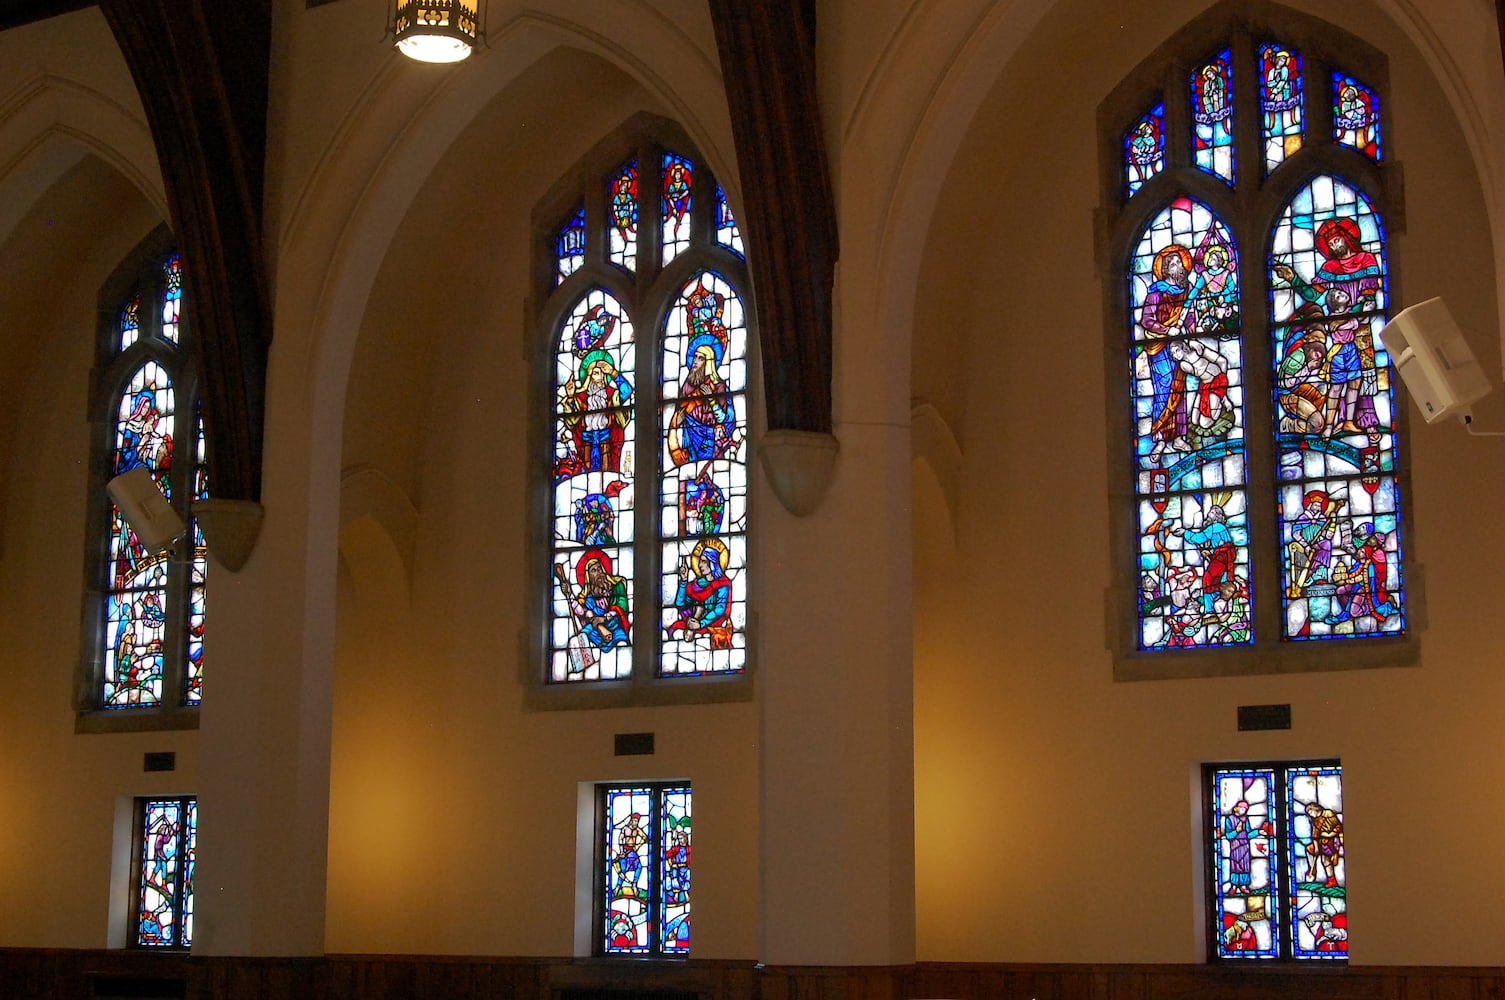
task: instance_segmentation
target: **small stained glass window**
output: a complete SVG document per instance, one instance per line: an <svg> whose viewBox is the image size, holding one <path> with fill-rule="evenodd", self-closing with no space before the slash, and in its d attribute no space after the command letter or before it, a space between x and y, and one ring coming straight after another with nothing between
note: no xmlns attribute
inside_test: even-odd
<svg viewBox="0 0 1505 1000"><path fill-rule="evenodd" d="M609 258L611 262L629 271L635 270L636 264L638 225L638 172L637 161L633 160L620 167L612 176L608 185L608 204L610 216L610 235Z"/></svg>
<svg viewBox="0 0 1505 1000"><path fill-rule="evenodd" d="M179 343L179 314L182 290L182 270L180 257L175 254L164 265L162 279L162 288L163 304L161 334L163 338L173 344Z"/></svg>
<svg viewBox="0 0 1505 1000"><path fill-rule="evenodd" d="M1207 766L1207 841L1209 845L1210 951L1215 960L1346 960L1348 952L1342 768L1336 761L1293 764L1267 763Z"/></svg>
<svg viewBox="0 0 1505 1000"><path fill-rule="evenodd" d="M1151 178L1162 171L1165 166L1165 113L1163 104L1158 104L1152 108L1133 126L1124 139L1127 191L1131 198Z"/></svg>
<svg viewBox="0 0 1505 1000"><path fill-rule="evenodd" d="M694 175L691 160L673 153L665 153L662 162L661 190L662 248L662 263L666 265L689 246L691 229L691 214Z"/></svg>
<svg viewBox="0 0 1505 1000"><path fill-rule="evenodd" d="M123 351L137 342L140 334L140 299L139 296L130 299L121 311L119 322L119 349Z"/></svg>
<svg viewBox="0 0 1505 1000"><path fill-rule="evenodd" d="M159 949L189 949L193 941L193 902L196 859L196 800L192 798L138 799L137 811L133 906L130 941L135 947Z"/></svg>
<svg viewBox="0 0 1505 1000"><path fill-rule="evenodd" d="M1234 105L1232 87L1231 53L1226 49L1193 73L1190 82L1194 145L1193 158L1199 168L1231 183L1234 179L1234 150L1233 137Z"/></svg>
<svg viewBox="0 0 1505 1000"><path fill-rule="evenodd" d="M583 265L584 260L586 235L586 220L584 206L579 206L558 231L555 238L555 254L556 262L555 285L560 284Z"/></svg>
<svg viewBox="0 0 1505 1000"><path fill-rule="evenodd" d="M739 256L744 256L742 237L723 187L718 184L716 190L716 239L719 244L733 251Z"/></svg>
<svg viewBox="0 0 1505 1000"><path fill-rule="evenodd" d="M1301 148L1303 140L1303 81L1301 56L1293 48L1276 43L1269 43L1260 47L1262 131L1264 140L1266 173L1272 171Z"/></svg>
<svg viewBox="0 0 1505 1000"><path fill-rule="evenodd" d="M1374 91L1347 74L1336 71L1333 75L1333 125L1335 141L1358 151L1378 163L1381 158L1380 111L1378 98Z"/></svg>
<svg viewBox="0 0 1505 1000"><path fill-rule="evenodd" d="M654 784L635 786L608 786L600 789L601 805L599 884L600 898L597 949L600 954L651 957L688 956L690 948L692 797L688 784Z"/></svg>

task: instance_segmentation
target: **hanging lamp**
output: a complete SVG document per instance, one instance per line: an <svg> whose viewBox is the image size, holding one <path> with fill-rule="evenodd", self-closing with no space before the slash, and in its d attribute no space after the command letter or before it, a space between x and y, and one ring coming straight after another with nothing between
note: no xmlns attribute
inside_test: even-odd
<svg viewBox="0 0 1505 1000"><path fill-rule="evenodd" d="M479 0L396 0L389 28L399 51L413 60L431 63L455 63L469 57L479 36L477 7Z"/></svg>

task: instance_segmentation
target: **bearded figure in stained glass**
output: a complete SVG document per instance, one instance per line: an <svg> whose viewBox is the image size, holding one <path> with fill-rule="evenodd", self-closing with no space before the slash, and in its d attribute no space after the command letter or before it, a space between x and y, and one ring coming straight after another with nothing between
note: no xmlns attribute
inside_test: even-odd
<svg viewBox="0 0 1505 1000"><path fill-rule="evenodd" d="M1164 339L1181 333L1188 318L1187 300L1190 289L1191 252L1184 247L1172 244L1155 255L1152 267L1154 282L1150 285L1141 308L1140 324L1151 340L1146 350L1154 396L1150 436L1157 442L1152 454L1158 456L1167 446L1186 451L1185 436L1187 431L1186 384L1185 372L1171 351L1171 343Z"/></svg>
<svg viewBox="0 0 1505 1000"><path fill-rule="evenodd" d="M690 817L686 816L678 819L670 817L669 822L671 844L665 852L666 875L665 880L665 902L670 905L683 905L689 902L691 872Z"/></svg>
<svg viewBox="0 0 1505 1000"><path fill-rule="evenodd" d="M616 833L617 847L612 866L613 884L611 891L611 899L640 898L644 893L640 883L643 874L641 852L650 837L642 825L643 815L634 811L626 817L618 827Z"/></svg>
<svg viewBox="0 0 1505 1000"><path fill-rule="evenodd" d="M1291 523L1291 539L1288 545L1288 558L1290 567L1288 596L1293 599L1303 596L1311 588L1329 583L1333 556L1334 541L1338 532L1338 514L1346 504L1346 499L1331 496L1323 490L1315 489L1305 492L1302 512Z"/></svg>
<svg viewBox="0 0 1505 1000"><path fill-rule="evenodd" d="M1389 589L1390 585L1384 533L1376 532L1373 522L1362 522L1353 531L1354 554L1350 563L1333 568L1332 579L1337 586L1338 610L1325 619L1326 624L1335 625L1357 618L1372 616L1382 622L1400 609L1391 599Z"/></svg>
<svg viewBox="0 0 1505 1000"><path fill-rule="evenodd" d="M1210 615L1224 583L1237 585L1234 570L1238 554L1223 506L1214 501L1208 508L1199 527L1177 524L1170 526L1169 533L1182 537L1196 546L1200 554L1203 568L1201 579L1201 600L1203 612Z"/></svg>
<svg viewBox="0 0 1505 1000"><path fill-rule="evenodd" d="M622 480L614 480L607 484L602 493L591 493L575 502L573 515L576 541L588 545L612 544L616 541L615 534L616 512L612 501L626 488Z"/></svg>
<svg viewBox="0 0 1505 1000"><path fill-rule="evenodd" d="M573 462L567 462L573 472L592 471L620 472L625 429L632 415L624 408L632 394L631 384L617 369L610 354L598 347L584 351L576 374L561 389L559 403L565 443L570 447Z"/></svg>
<svg viewBox="0 0 1505 1000"><path fill-rule="evenodd" d="M732 645L732 629L729 616L732 599L732 581L725 575L728 553L727 545L719 539L707 538L696 544L689 558L682 560L678 570L679 582L675 602L678 618L667 627L668 639L707 636L713 649L730 649Z"/></svg>
<svg viewBox="0 0 1505 1000"><path fill-rule="evenodd" d="M575 575L578 586L571 599L571 613L578 636L597 649L608 649L630 642L630 619L627 607L627 583L625 577L613 575L611 558L600 549L588 549L576 562ZM564 564L555 564L555 576L563 581L565 570Z"/></svg>
<svg viewBox="0 0 1505 1000"><path fill-rule="evenodd" d="M1271 269L1281 283L1275 287L1290 287L1306 302L1322 305L1329 290L1338 289L1345 293L1347 300L1346 310L1357 311L1374 310L1381 286L1382 268L1377 256L1363 247L1362 233L1358 222L1349 217L1327 219L1318 227L1315 241L1317 250L1323 258L1313 281L1304 280L1288 263L1274 262Z"/></svg>
<svg viewBox="0 0 1505 1000"><path fill-rule="evenodd" d="M704 287L703 282L689 295L686 305L686 324L689 334L687 366L688 372L680 388L680 397L670 421L668 437L669 456L674 465L734 456L740 445L735 408L720 370L728 348L729 335L724 322L725 296Z"/></svg>

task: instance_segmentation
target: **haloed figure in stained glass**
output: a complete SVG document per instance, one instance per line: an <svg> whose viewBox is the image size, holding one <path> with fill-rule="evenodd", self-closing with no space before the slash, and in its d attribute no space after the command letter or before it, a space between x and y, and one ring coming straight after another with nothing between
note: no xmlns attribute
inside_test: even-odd
<svg viewBox="0 0 1505 1000"><path fill-rule="evenodd" d="M627 584L624 577L613 574L612 560L604 551L592 548L585 551L576 563L575 574L578 587L572 595L570 609L575 630L570 642L571 655L587 665L594 662L594 653L584 647L587 643L595 649L608 649L630 642L630 619L627 607ZM561 587L569 594L565 564L557 562L554 573Z"/></svg>
<svg viewBox="0 0 1505 1000"><path fill-rule="evenodd" d="M1181 453L1195 450L1198 439L1216 437L1230 429L1234 419L1228 399L1227 365L1221 355L1199 340L1163 340L1183 332L1212 332L1232 324L1236 315L1237 291L1226 247L1216 242L1200 247L1197 254L1180 245L1167 246L1156 255L1153 265L1154 278L1143 301L1140 324L1152 340L1147 349L1155 402L1151 433L1156 443L1150 455L1157 457L1168 448Z"/></svg>
<svg viewBox="0 0 1505 1000"><path fill-rule="evenodd" d="M682 561L678 570L679 582L675 601L678 617L668 627L668 638L708 636L713 649L730 649L732 645L732 629L728 614L732 603L732 583L725 573L728 556L727 544L717 538L704 538L695 546L690 557Z"/></svg>
<svg viewBox="0 0 1505 1000"><path fill-rule="evenodd" d="M143 389L137 393L129 417L121 424L116 473L123 473L139 467L145 467L159 473L167 467L171 459L172 438L167 429L168 420L158 410L155 389Z"/></svg>
<svg viewBox="0 0 1505 1000"><path fill-rule="evenodd" d="M620 472L624 438L623 430L632 417L625 407L632 397L632 385L617 368L612 355L604 346L617 321L599 304L588 310L575 331L573 349L578 362L577 370L560 390L559 398L563 443L572 448L569 473L588 471Z"/></svg>
<svg viewBox="0 0 1505 1000"><path fill-rule="evenodd" d="M680 399L670 420L668 443L669 456L675 465L720 458L735 458L741 444L734 405L720 369L727 352L729 336L724 320L725 296L700 283L688 297L686 304L686 324L689 332L687 374L680 388Z"/></svg>

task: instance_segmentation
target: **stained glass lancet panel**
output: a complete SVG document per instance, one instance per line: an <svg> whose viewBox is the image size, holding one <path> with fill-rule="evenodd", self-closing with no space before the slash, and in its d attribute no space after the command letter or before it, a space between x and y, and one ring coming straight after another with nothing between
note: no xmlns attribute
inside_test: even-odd
<svg viewBox="0 0 1505 1000"><path fill-rule="evenodd" d="M1225 50L1193 73L1190 82L1193 123L1193 159L1199 168L1232 183L1234 179L1233 111L1231 53Z"/></svg>
<svg viewBox="0 0 1505 1000"><path fill-rule="evenodd" d="M175 345L179 343L179 318L182 290L182 270L180 256L175 254L164 264L162 276L163 308L161 333L163 338Z"/></svg>
<svg viewBox="0 0 1505 1000"><path fill-rule="evenodd" d="M1151 108L1130 130L1124 138L1124 148L1127 191L1130 198L1151 178L1162 171L1165 165L1165 117L1164 104L1160 103Z"/></svg>
<svg viewBox="0 0 1505 1000"><path fill-rule="evenodd" d="M1300 640L1403 634L1405 628L1393 387L1389 359L1378 333L1386 321L1387 270L1382 221L1363 194L1337 178L1322 175L1298 192L1275 227L1269 266L1273 325L1285 637Z"/></svg>
<svg viewBox="0 0 1505 1000"><path fill-rule="evenodd" d="M690 787L661 788L659 817L660 825L661 864L659 921L661 952L673 955L687 955L690 947L692 798Z"/></svg>
<svg viewBox="0 0 1505 1000"><path fill-rule="evenodd" d="M1346 868L1343 841L1343 803L1341 766L1335 764L1288 769L1286 795L1289 818L1289 865L1292 901L1288 930L1294 959L1347 959L1348 949L1346 902Z"/></svg>
<svg viewBox="0 0 1505 1000"><path fill-rule="evenodd" d="M207 547L197 518L189 517L193 542L188 610L184 684L184 704L195 705L201 702L202 692L206 597ZM197 501L209 498L205 440L202 416L196 413L195 422L196 449L193 470L193 500Z"/></svg>
<svg viewBox="0 0 1505 1000"><path fill-rule="evenodd" d="M665 153L662 160L661 183L661 243L662 263L667 264L690 245L691 216L694 176L692 163L685 157L671 153Z"/></svg>
<svg viewBox="0 0 1505 1000"><path fill-rule="evenodd" d="M724 188L718 183L716 190L715 236L717 243L733 251L739 256L745 256L741 234L728 201Z"/></svg>
<svg viewBox="0 0 1505 1000"><path fill-rule="evenodd" d="M122 310L119 320L119 347L122 351L136 343L140 335L140 297L132 297Z"/></svg>
<svg viewBox="0 0 1505 1000"><path fill-rule="evenodd" d="M638 196L639 182L637 161L633 160L622 165L612 176L608 184L608 204L610 216L609 241L609 258L611 262L629 271L635 270L636 264L638 229Z"/></svg>
<svg viewBox="0 0 1505 1000"><path fill-rule="evenodd" d="M1251 641L1243 380L1237 248L1225 225L1203 204L1180 196L1151 222L1135 250L1128 279L1133 313L1132 394L1136 424L1136 490L1138 501L1139 645L1143 650L1244 645Z"/></svg>
<svg viewBox="0 0 1505 1000"><path fill-rule="evenodd" d="M738 672L744 668L746 653L748 472L746 462L747 325L742 300L722 275L706 270L692 277L683 287L667 318L662 351L663 476L660 503L662 522L661 591L663 636L658 673L667 676Z"/></svg>
<svg viewBox="0 0 1505 1000"><path fill-rule="evenodd" d="M1332 93L1334 141L1357 150L1378 163L1381 158L1380 123L1380 110L1378 98L1374 91L1347 74L1334 72Z"/></svg>
<svg viewBox="0 0 1505 1000"><path fill-rule="evenodd" d="M138 873L139 889L137 896L136 945L143 947L181 948L187 945L180 922L183 908L178 905L184 891L182 847L184 842L184 825L187 820L181 799L147 801L143 806L142 816L140 868Z"/></svg>
<svg viewBox="0 0 1505 1000"><path fill-rule="evenodd" d="M633 405L636 353L632 323L614 296L595 288L581 298L563 324L556 344L552 528L550 656L550 681L559 682L610 680L630 677L632 656L635 425Z"/></svg>
<svg viewBox="0 0 1505 1000"><path fill-rule="evenodd" d="M1261 80L1260 95L1266 172L1272 171L1301 148L1303 141L1303 81L1301 56L1296 50L1277 43L1269 43L1260 47Z"/></svg>
<svg viewBox="0 0 1505 1000"><path fill-rule="evenodd" d="M108 572L106 598L104 665L101 704L105 709L159 704L162 699L163 665L169 563L166 551L149 555L118 508L111 506ZM147 362L136 371L119 399L111 475L117 475L139 467L147 468L170 500L173 447L174 391L166 372L155 362Z"/></svg>
<svg viewBox="0 0 1505 1000"><path fill-rule="evenodd" d="M193 941L194 921L194 892L196 868L196 830L197 810L196 799L189 799L185 804L184 845L184 872L181 913L182 919L181 945L185 948L191 947Z"/></svg>
<svg viewBox="0 0 1505 1000"><path fill-rule="evenodd" d="M1276 773L1267 767L1217 769L1213 775L1213 795L1210 838L1216 882L1215 894L1218 936L1215 951L1219 958L1274 958L1279 955L1278 936L1282 929L1276 917L1282 895L1281 884L1284 878L1276 833L1279 822Z"/></svg>
<svg viewBox="0 0 1505 1000"><path fill-rule="evenodd" d="M605 906L604 951L608 954L642 955L651 952L652 891L651 880L654 864L651 840L655 818L652 788L610 788L605 791L604 849L607 860L604 875Z"/></svg>
<svg viewBox="0 0 1505 1000"><path fill-rule="evenodd" d="M585 252L586 230L586 219L584 206L579 206L555 235L555 285L560 284L583 265Z"/></svg>

